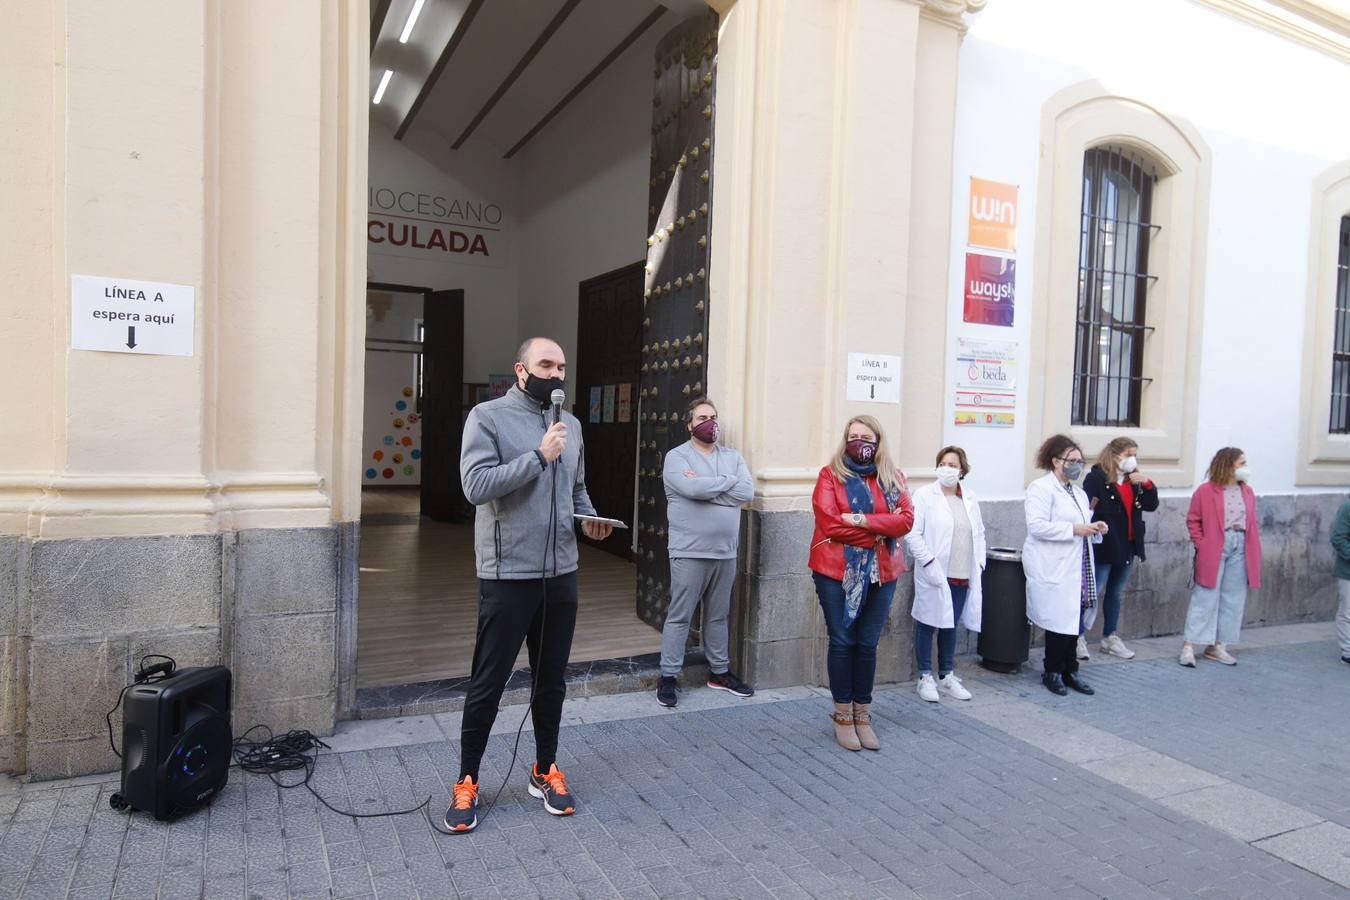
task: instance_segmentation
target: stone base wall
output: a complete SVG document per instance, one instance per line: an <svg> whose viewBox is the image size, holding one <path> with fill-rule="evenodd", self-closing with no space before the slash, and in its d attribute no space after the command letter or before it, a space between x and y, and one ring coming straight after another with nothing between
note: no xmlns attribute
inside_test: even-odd
<svg viewBox="0 0 1350 900"><path fill-rule="evenodd" d="M237 730L258 723L330 734L335 718L339 530L333 529L255 530L209 535L36 541L0 536L0 770L45 779L116 770L120 764L109 747L104 716L147 653L172 655L181 667L225 663L234 675L234 722ZM114 715L114 733L120 744L120 716Z"/></svg>
<svg viewBox="0 0 1350 900"><path fill-rule="evenodd" d="M744 521L733 640L745 678L762 687L826 683L825 664L827 641L807 562L814 521L810 512L750 512ZM1343 494L1300 494L1258 496L1263 549L1262 588L1249 592L1244 622L1252 626L1332 619L1338 601L1329 534ZM1193 550L1184 524L1189 498L1164 498L1157 513L1146 514L1146 559L1138 564L1123 597L1120 630L1123 640L1181 633L1192 587ZM878 682L906 681L915 677L913 654L912 578L902 576L878 652ZM1022 501L994 501L981 504L990 546L1020 548L1026 535ZM958 653L974 653L977 636L958 629ZM1100 617L1089 637L1096 640L1101 630Z"/></svg>

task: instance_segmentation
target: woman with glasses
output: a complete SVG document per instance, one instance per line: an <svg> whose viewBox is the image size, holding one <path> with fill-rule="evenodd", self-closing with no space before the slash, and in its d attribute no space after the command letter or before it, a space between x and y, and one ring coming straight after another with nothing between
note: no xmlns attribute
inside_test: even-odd
<svg viewBox="0 0 1350 900"><path fill-rule="evenodd" d="M1025 501L1027 535L1023 549L1023 563L1027 581L1027 617L1045 632L1044 686L1057 695L1066 695L1070 689L1089 695L1095 691L1078 677L1078 662L1075 651L1082 611L1096 606L1096 583L1091 543L1099 542L1108 529L1106 522L1094 521L1089 499L1076 482L1083 474L1084 454L1076 442L1061 433L1048 438L1037 452L1036 465L1047 474L1028 485Z"/></svg>

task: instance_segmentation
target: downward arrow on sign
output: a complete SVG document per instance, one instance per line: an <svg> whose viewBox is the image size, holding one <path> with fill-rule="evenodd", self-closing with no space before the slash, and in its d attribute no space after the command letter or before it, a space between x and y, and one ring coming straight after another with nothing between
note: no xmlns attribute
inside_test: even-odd
<svg viewBox="0 0 1350 900"><path fill-rule="evenodd" d="M135 326L128 326L128 332L127 347L133 349L137 346L135 338Z"/></svg>

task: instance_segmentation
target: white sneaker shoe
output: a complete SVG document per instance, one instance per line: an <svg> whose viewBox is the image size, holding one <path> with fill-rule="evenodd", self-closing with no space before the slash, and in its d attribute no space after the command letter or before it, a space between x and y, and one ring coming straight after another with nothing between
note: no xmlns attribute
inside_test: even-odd
<svg viewBox="0 0 1350 900"><path fill-rule="evenodd" d="M970 700L972 697L971 693L965 688L959 678L953 673L949 673L939 681L940 686L953 698L959 700Z"/></svg>
<svg viewBox="0 0 1350 900"><path fill-rule="evenodd" d="M1089 660L1090 656L1085 639L1081 634L1077 639L1076 648L1076 655L1078 660Z"/></svg>
<svg viewBox="0 0 1350 900"><path fill-rule="evenodd" d="M1204 658L1216 661L1229 666L1236 666L1237 660L1228 652L1223 644L1217 642L1204 651Z"/></svg>
<svg viewBox="0 0 1350 900"><path fill-rule="evenodd" d="M1196 668L1196 662L1192 645L1184 645L1180 653L1178 661L1181 666L1185 667Z"/></svg>
<svg viewBox="0 0 1350 900"><path fill-rule="evenodd" d="M936 683L931 674L923 674L920 679L917 686L917 690L918 694L923 700L931 702L939 702L939 696Z"/></svg>
<svg viewBox="0 0 1350 900"><path fill-rule="evenodd" d="M1131 659L1136 655L1134 651L1130 650L1116 634L1112 634L1105 638L1101 643L1101 652L1124 659Z"/></svg>

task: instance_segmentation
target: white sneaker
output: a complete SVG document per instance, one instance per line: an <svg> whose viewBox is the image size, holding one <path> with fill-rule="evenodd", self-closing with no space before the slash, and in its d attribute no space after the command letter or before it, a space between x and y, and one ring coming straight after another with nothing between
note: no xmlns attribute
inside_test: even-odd
<svg viewBox="0 0 1350 900"><path fill-rule="evenodd" d="M1237 660L1228 652L1223 644L1217 642L1205 650L1203 655L1207 659L1213 660L1229 666L1236 666Z"/></svg>
<svg viewBox="0 0 1350 900"><path fill-rule="evenodd" d="M1089 660L1090 656L1085 639L1081 634L1077 639L1076 648L1076 655L1079 660Z"/></svg>
<svg viewBox="0 0 1350 900"><path fill-rule="evenodd" d="M939 696L935 680L931 674L923 674L920 679L917 686L917 691L922 700L932 702L939 702Z"/></svg>
<svg viewBox="0 0 1350 900"><path fill-rule="evenodd" d="M940 686L953 698L959 700L970 700L972 697L971 693L965 688L959 678L953 673L949 673L939 681Z"/></svg>
<svg viewBox="0 0 1350 900"><path fill-rule="evenodd" d="M1196 662L1192 646L1184 644L1179 656L1179 664L1185 667L1196 668Z"/></svg>
<svg viewBox="0 0 1350 900"><path fill-rule="evenodd" d="M1112 634L1105 638L1101 643L1102 652L1111 655L1124 659L1131 659L1136 655L1135 652L1130 650L1116 634Z"/></svg>

